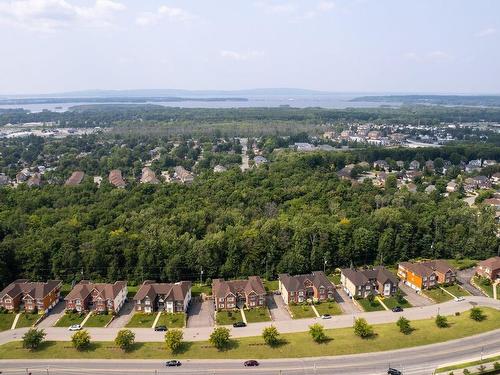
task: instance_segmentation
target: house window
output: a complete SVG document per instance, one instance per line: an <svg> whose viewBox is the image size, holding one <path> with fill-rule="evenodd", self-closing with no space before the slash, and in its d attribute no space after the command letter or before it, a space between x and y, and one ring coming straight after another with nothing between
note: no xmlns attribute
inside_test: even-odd
<svg viewBox="0 0 500 375"><path fill-rule="evenodd" d="M12 303L12 299L8 298L10 299L5 299L5 303L10 303L8 304Z"/></svg>
<svg viewBox="0 0 500 375"><path fill-rule="evenodd" d="M219 298L219 302L224 302L224 298Z"/></svg>
<svg viewBox="0 0 500 375"><path fill-rule="evenodd" d="M370 285L366 285L365 289L368 290L372 289L371 288L371 286Z"/></svg>
<svg viewBox="0 0 500 375"><path fill-rule="evenodd" d="M146 306L149 306L151 304L149 300L146 300L145 303Z"/></svg>
<svg viewBox="0 0 500 375"><path fill-rule="evenodd" d="M230 302L233 302L234 301L234 297L229 297L226 299Z"/></svg>
<svg viewBox="0 0 500 375"><path fill-rule="evenodd" d="M430 280L432 281L435 280L435 276L430 276Z"/></svg>
<svg viewBox="0 0 500 375"><path fill-rule="evenodd" d="M303 291L299 291L299 296L303 296L304 292L303 294Z"/></svg>
<svg viewBox="0 0 500 375"><path fill-rule="evenodd" d="M224 308L224 304L219 304L219 308Z"/></svg>

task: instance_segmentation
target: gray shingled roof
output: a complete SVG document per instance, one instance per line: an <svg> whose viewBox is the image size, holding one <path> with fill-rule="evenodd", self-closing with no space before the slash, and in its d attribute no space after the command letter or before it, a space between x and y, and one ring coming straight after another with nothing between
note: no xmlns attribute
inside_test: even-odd
<svg viewBox="0 0 500 375"><path fill-rule="evenodd" d="M192 285L191 281L183 281L176 283L155 283L151 281L145 281L141 286L135 295L133 300L142 300L147 296L151 299L155 299L157 295L162 295L168 300L176 300L174 301L184 300L188 292Z"/></svg>

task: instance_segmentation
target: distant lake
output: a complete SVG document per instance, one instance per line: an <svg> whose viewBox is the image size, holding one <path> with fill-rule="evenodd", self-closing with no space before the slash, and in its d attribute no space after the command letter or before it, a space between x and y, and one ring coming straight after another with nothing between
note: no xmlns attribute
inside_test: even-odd
<svg viewBox="0 0 500 375"><path fill-rule="evenodd" d="M398 107L397 103L367 102L349 102L358 95L350 95L337 94L333 95L311 95L289 96L260 96L246 97L248 101L200 101L198 96L196 101L184 100L186 101L162 102L142 102L137 104L147 104L162 105L168 107L193 108L241 108L264 107L276 108L282 106L288 106L296 108L318 107L330 109L359 108L387 106ZM115 102L107 103L77 102L79 103L68 103L18 104L0 105L0 108L23 108L32 112L40 112L44 110L48 110L56 112L62 112L67 111L69 107L80 105L119 104L135 104L130 102L124 103Z"/></svg>

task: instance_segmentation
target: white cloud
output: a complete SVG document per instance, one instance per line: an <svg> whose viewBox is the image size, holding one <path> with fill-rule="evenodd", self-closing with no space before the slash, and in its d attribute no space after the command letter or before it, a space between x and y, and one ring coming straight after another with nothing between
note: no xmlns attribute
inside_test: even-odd
<svg viewBox="0 0 500 375"><path fill-rule="evenodd" d="M261 51L252 50L243 52L239 52L230 50L223 50L219 52L221 57L237 61L244 61L258 57L263 55L263 52Z"/></svg>
<svg viewBox="0 0 500 375"><path fill-rule="evenodd" d="M421 62L425 63L434 62L448 61L453 59L453 56L444 51L438 50L427 52L427 53L420 54L414 51L408 52L403 55L404 59L416 62Z"/></svg>
<svg viewBox="0 0 500 375"><path fill-rule="evenodd" d="M335 7L335 2L323 0L317 3L310 3L306 6L301 7L292 2L281 2L271 1L267 1L260 1L255 3L255 5L269 14L290 15L294 16L295 19L310 19L314 18L320 14L332 11Z"/></svg>
<svg viewBox="0 0 500 375"><path fill-rule="evenodd" d="M165 19L178 21L182 22L186 22L197 18L196 16L185 10L180 8L170 7L163 5L158 8L156 12L144 12L136 18L136 23L141 26L147 26L156 24L161 21Z"/></svg>
<svg viewBox="0 0 500 375"><path fill-rule="evenodd" d="M333 10L334 8L335 10L335 3L331 1L321 1L317 6L317 10L320 11L324 12Z"/></svg>
<svg viewBox="0 0 500 375"><path fill-rule="evenodd" d="M66 28L74 24L80 24L85 26L98 27L104 27L112 25L113 18L116 13L125 10L126 7L121 3L113 0L95 0L94 4L90 6L77 6L66 0L13 0L0 3L0 22L6 24L12 25L35 31L52 32L62 28Z"/></svg>
<svg viewBox="0 0 500 375"><path fill-rule="evenodd" d="M490 27L482 30L477 33L476 34L477 37L485 37L493 35L497 33L497 29L492 27Z"/></svg>

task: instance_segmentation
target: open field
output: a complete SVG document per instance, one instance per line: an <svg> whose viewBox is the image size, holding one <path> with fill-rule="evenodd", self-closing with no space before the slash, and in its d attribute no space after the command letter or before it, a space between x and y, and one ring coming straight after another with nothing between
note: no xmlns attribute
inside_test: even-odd
<svg viewBox="0 0 500 375"><path fill-rule="evenodd" d="M466 296L471 295L458 285L454 284L455 285L447 286L437 287L433 289L423 291L426 295L432 299L437 303L440 303L452 300L453 298L452 296L440 288L442 288L446 290L452 294L457 297L462 296Z"/></svg>
<svg viewBox="0 0 500 375"><path fill-rule="evenodd" d="M333 315L338 315L342 314L342 311L339 305L335 302L323 302L321 303L315 306L315 307L319 314L322 315L326 314Z"/></svg>
<svg viewBox="0 0 500 375"><path fill-rule="evenodd" d="M298 319L316 317L316 315L310 305L291 305L291 304L288 306L292 314L293 319Z"/></svg>
<svg viewBox="0 0 500 375"><path fill-rule="evenodd" d="M144 314L146 313L135 313L127 324L126 327L133 328L151 328L153 324L156 317L156 313Z"/></svg>
<svg viewBox="0 0 500 375"><path fill-rule="evenodd" d="M7 313L9 314L0 314L0 331L9 330L11 327L16 315L11 313Z"/></svg>
<svg viewBox="0 0 500 375"><path fill-rule="evenodd" d="M157 323L157 326L165 326L169 328L183 328L185 324L185 314L183 313L162 313Z"/></svg>
<svg viewBox="0 0 500 375"><path fill-rule="evenodd" d="M236 322L240 322L243 321L240 310L235 310L233 311L218 311L216 314L216 323L219 325L231 325Z"/></svg>
<svg viewBox="0 0 500 375"><path fill-rule="evenodd" d="M254 308L246 310L245 311L245 315L248 323L252 323L270 321L270 314L268 309L264 307L259 307L261 308Z"/></svg>
<svg viewBox="0 0 500 375"><path fill-rule="evenodd" d="M104 327L111 321L112 317L112 315L108 315L102 314L103 315L98 314L94 314L89 317L85 324L85 327Z"/></svg>
<svg viewBox="0 0 500 375"><path fill-rule="evenodd" d="M69 314L64 314L55 325L57 327L68 327L74 324L81 324L85 317L85 313L67 313Z"/></svg>
<svg viewBox="0 0 500 375"><path fill-rule="evenodd" d="M374 325L375 336L369 339L362 339L354 335L352 327L325 331L331 340L322 344L315 344L307 332L286 334L281 335L284 341L283 345L273 348L266 346L261 337L251 337L232 340L230 346L225 350L219 351L206 342L186 342L180 352L174 355L167 351L163 343L136 343L132 351L125 353L120 350L111 342L94 342L90 350L82 352L76 351L69 342L47 342L41 345L40 349L31 352L23 349L20 342L13 342L0 346L0 359L15 358L82 358L165 359L166 356L176 358L221 359L248 359L248 353L252 353L252 358L283 358L340 355L380 351L411 347L447 341L477 334L500 328L500 310L483 308L487 318L484 322L476 322L470 319L468 313L449 317L450 327L445 329L438 329L432 319L412 321L412 326L416 329L409 335L401 334L395 323Z"/></svg>
<svg viewBox="0 0 500 375"><path fill-rule="evenodd" d="M42 315L26 313L22 313L19 318L16 325L16 328L29 327L33 326L33 325L41 316Z"/></svg>

